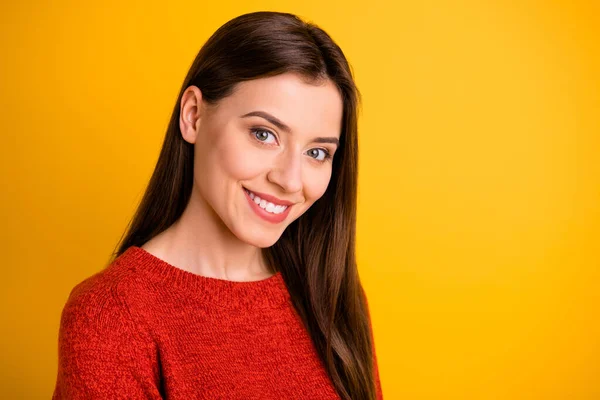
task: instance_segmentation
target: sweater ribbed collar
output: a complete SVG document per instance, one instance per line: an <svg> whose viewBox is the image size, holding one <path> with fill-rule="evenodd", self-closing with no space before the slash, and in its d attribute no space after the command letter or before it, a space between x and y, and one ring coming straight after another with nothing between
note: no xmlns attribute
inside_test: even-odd
<svg viewBox="0 0 600 400"><path fill-rule="evenodd" d="M114 261L136 269L141 272L152 281L183 291L183 295L198 298L203 301L222 308L233 309L252 309L279 308L283 306L290 297L282 275L280 271L268 278L256 281L232 281L199 275L185 270L175 266L150 253L141 247L131 245L127 250Z"/></svg>

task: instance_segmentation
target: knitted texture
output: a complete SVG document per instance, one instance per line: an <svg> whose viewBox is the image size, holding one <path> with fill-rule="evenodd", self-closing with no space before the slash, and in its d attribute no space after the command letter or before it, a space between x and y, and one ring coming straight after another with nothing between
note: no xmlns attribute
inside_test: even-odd
<svg viewBox="0 0 600 400"><path fill-rule="evenodd" d="M339 399L309 336L291 302L289 293L280 272L262 281L237 282L201 276L176 267L137 246L131 246L108 267L74 286L62 311L58 342L58 375L52 399L171 399L175 400L210 399ZM378 399L383 399L375 355L375 366Z"/></svg>

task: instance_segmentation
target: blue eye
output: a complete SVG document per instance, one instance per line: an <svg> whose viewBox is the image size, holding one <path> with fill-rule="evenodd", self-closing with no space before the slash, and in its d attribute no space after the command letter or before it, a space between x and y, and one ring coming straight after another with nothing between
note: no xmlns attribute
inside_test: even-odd
<svg viewBox="0 0 600 400"><path fill-rule="evenodd" d="M252 131L251 131L255 138L261 142L266 143L272 143L274 142L269 142L267 141L270 134L273 138L276 138L274 134L268 130L258 128L256 129L252 129Z"/></svg>

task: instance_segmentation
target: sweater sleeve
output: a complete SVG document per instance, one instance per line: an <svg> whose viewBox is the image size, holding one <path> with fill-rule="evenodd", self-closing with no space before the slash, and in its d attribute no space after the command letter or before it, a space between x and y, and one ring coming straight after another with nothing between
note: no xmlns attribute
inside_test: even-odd
<svg viewBox="0 0 600 400"><path fill-rule="evenodd" d="M152 356L152 344L136 326L124 301L119 298L115 287L91 285L85 280L72 290L61 314L58 343L58 368L56 384L52 399L161 399L158 380L158 374Z"/></svg>

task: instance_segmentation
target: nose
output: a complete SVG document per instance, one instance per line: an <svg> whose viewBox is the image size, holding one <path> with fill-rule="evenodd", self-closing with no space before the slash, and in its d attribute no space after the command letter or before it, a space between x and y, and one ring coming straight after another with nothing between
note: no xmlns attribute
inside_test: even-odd
<svg viewBox="0 0 600 400"><path fill-rule="evenodd" d="M302 163L301 155L296 152L289 151L280 154L275 162L275 165L271 169L267 175L267 179L271 182L281 187L285 192L294 193L302 190Z"/></svg>

